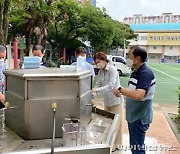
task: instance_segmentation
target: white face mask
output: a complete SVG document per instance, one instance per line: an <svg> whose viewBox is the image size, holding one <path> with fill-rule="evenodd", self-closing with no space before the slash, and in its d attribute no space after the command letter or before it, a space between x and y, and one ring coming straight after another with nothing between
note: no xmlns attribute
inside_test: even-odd
<svg viewBox="0 0 180 154"><path fill-rule="evenodd" d="M80 56L82 55L78 56L78 58L86 58L86 56Z"/></svg>
<svg viewBox="0 0 180 154"><path fill-rule="evenodd" d="M4 63L4 59L0 59L0 64L2 65Z"/></svg>
<svg viewBox="0 0 180 154"><path fill-rule="evenodd" d="M130 68L133 64L133 60L128 59L127 61L129 61L127 63L129 64L127 64Z"/></svg>
<svg viewBox="0 0 180 154"><path fill-rule="evenodd" d="M98 62L100 63L97 63L97 67L101 69L103 69L105 67L103 63L102 62Z"/></svg>

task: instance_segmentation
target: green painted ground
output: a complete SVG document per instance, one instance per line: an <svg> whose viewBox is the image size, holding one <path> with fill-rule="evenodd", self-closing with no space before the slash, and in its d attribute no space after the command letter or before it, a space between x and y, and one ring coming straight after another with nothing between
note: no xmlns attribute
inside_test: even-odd
<svg viewBox="0 0 180 154"><path fill-rule="evenodd" d="M159 64L151 63L153 64L148 64L149 68L150 66L155 75L156 79L156 91L154 99L154 102L160 104L169 104L178 105L178 93L175 91L177 91L179 86L180 86L180 64ZM123 75L122 77L120 77L121 84L123 87L127 87L128 79L129 81L129 76L124 77Z"/></svg>
<svg viewBox="0 0 180 154"><path fill-rule="evenodd" d="M155 75L156 79L156 91L155 95L154 100L155 103L164 104L177 104L178 106L178 93L175 91L177 91L179 86L180 86L180 64L157 64L151 63L153 64L148 64L149 68L150 66ZM120 79L123 86L127 87L127 82L129 77L121 77Z"/></svg>

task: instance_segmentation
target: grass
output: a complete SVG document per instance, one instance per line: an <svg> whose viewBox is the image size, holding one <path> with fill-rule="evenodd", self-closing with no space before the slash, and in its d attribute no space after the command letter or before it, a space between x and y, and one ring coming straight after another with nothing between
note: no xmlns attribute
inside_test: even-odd
<svg viewBox="0 0 180 154"><path fill-rule="evenodd" d="M152 69L153 73L154 72L156 79L156 91L154 99L154 101L158 103L171 104L177 104L178 106L178 94L177 92L180 85L180 64L148 64ZM159 72L160 71L162 72ZM167 74L164 74L165 73Z"/></svg>
<svg viewBox="0 0 180 154"><path fill-rule="evenodd" d="M156 90L154 98L154 102L160 104L171 104L179 106L178 105L178 94L177 92L180 85L180 64L164 64L152 63L148 63L148 66L151 68L155 75L156 79ZM120 79L121 84L123 87L127 87L129 85L127 85L129 78L129 76L121 76Z"/></svg>

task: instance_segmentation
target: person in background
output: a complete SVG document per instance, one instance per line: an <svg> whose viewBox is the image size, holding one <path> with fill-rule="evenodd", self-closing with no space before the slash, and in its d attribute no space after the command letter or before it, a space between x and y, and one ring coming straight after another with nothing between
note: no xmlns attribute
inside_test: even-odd
<svg viewBox="0 0 180 154"><path fill-rule="evenodd" d="M132 59L133 63L133 68L134 70L130 77L129 83L128 84L128 88L121 87L113 89L114 93L117 97L122 95L126 96L126 118L128 125L129 132L130 138L130 144L131 150L133 154L145 154L145 145L144 143L146 131L148 130L149 126L152 121L153 114L152 107L152 100L154 96L155 90L155 77L153 73L146 65L145 61L147 57L147 51L139 47L136 47L133 51L131 56L129 57Z"/></svg>
<svg viewBox="0 0 180 154"><path fill-rule="evenodd" d="M40 57L41 61L41 66L50 67L50 63L44 59L44 53L45 55L44 47L41 45L36 45L32 48L32 52L33 56L37 56Z"/></svg>
<svg viewBox="0 0 180 154"><path fill-rule="evenodd" d="M106 54L102 52L97 52L94 57L94 61L99 69L100 69L98 75L96 83L94 89L92 89L93 95L100 95L103 97L104 101L104 106L106 111L109 111L119 115L118 122L116 130L116 136L114 144L112 150L113 152L117 150L120 145L122 145L122 136L123 132L122 131L123 103L124 100L123 97L116 97L113 93L113 88L117 88L121 85L120 84L119 74L116 67L110 64L108 59L107 58Z"/></svg>
<svg viewBox="0 0 180 154"><path fill-rule="evenodd" d="M4 108L5 106L5 77L4 72L6 69L5 61L6 55L6 48L4 46L0 45L0 108Z"/></svg>
<svg viewBox="0 0 180 154"><path fill-rule="evenodd" d="M84 47L81 47L77 48L75 52L76 52L76 57L78 58L80 56L86 58L86 49ZM92 65L87 62L85 63L86 67L86 70L90 70L93 77L94 80L95 74L94 69ZM75 65L76 67L77 63L78 62L75 62L70 65Z"/></svg>

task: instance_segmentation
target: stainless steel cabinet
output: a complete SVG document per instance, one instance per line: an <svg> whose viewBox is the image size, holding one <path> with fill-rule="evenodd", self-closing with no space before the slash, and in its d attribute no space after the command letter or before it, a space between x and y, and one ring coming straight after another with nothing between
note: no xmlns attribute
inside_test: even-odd
<svg viewBox="0 0 180 154"><path fill-rule="evenodd" d="M25 69L9 70L5 72L6 76L6 100L11 104L9 105L15 108L6 111L6 125L15 132L19 135L25 139L40 139L51 138L52 130L53 118L53 114L51 106L53 102L57 102L56 121L56 137L62 137L62 127L63 123L66 123L65 118L76 118L80 119L80 122L86 126L91 120L91 104L92 96L91 92L92 84L92 79L90 71L84 71L64 70L60 68L53 69L51 68L44 68L42 69Z"/></svg>

